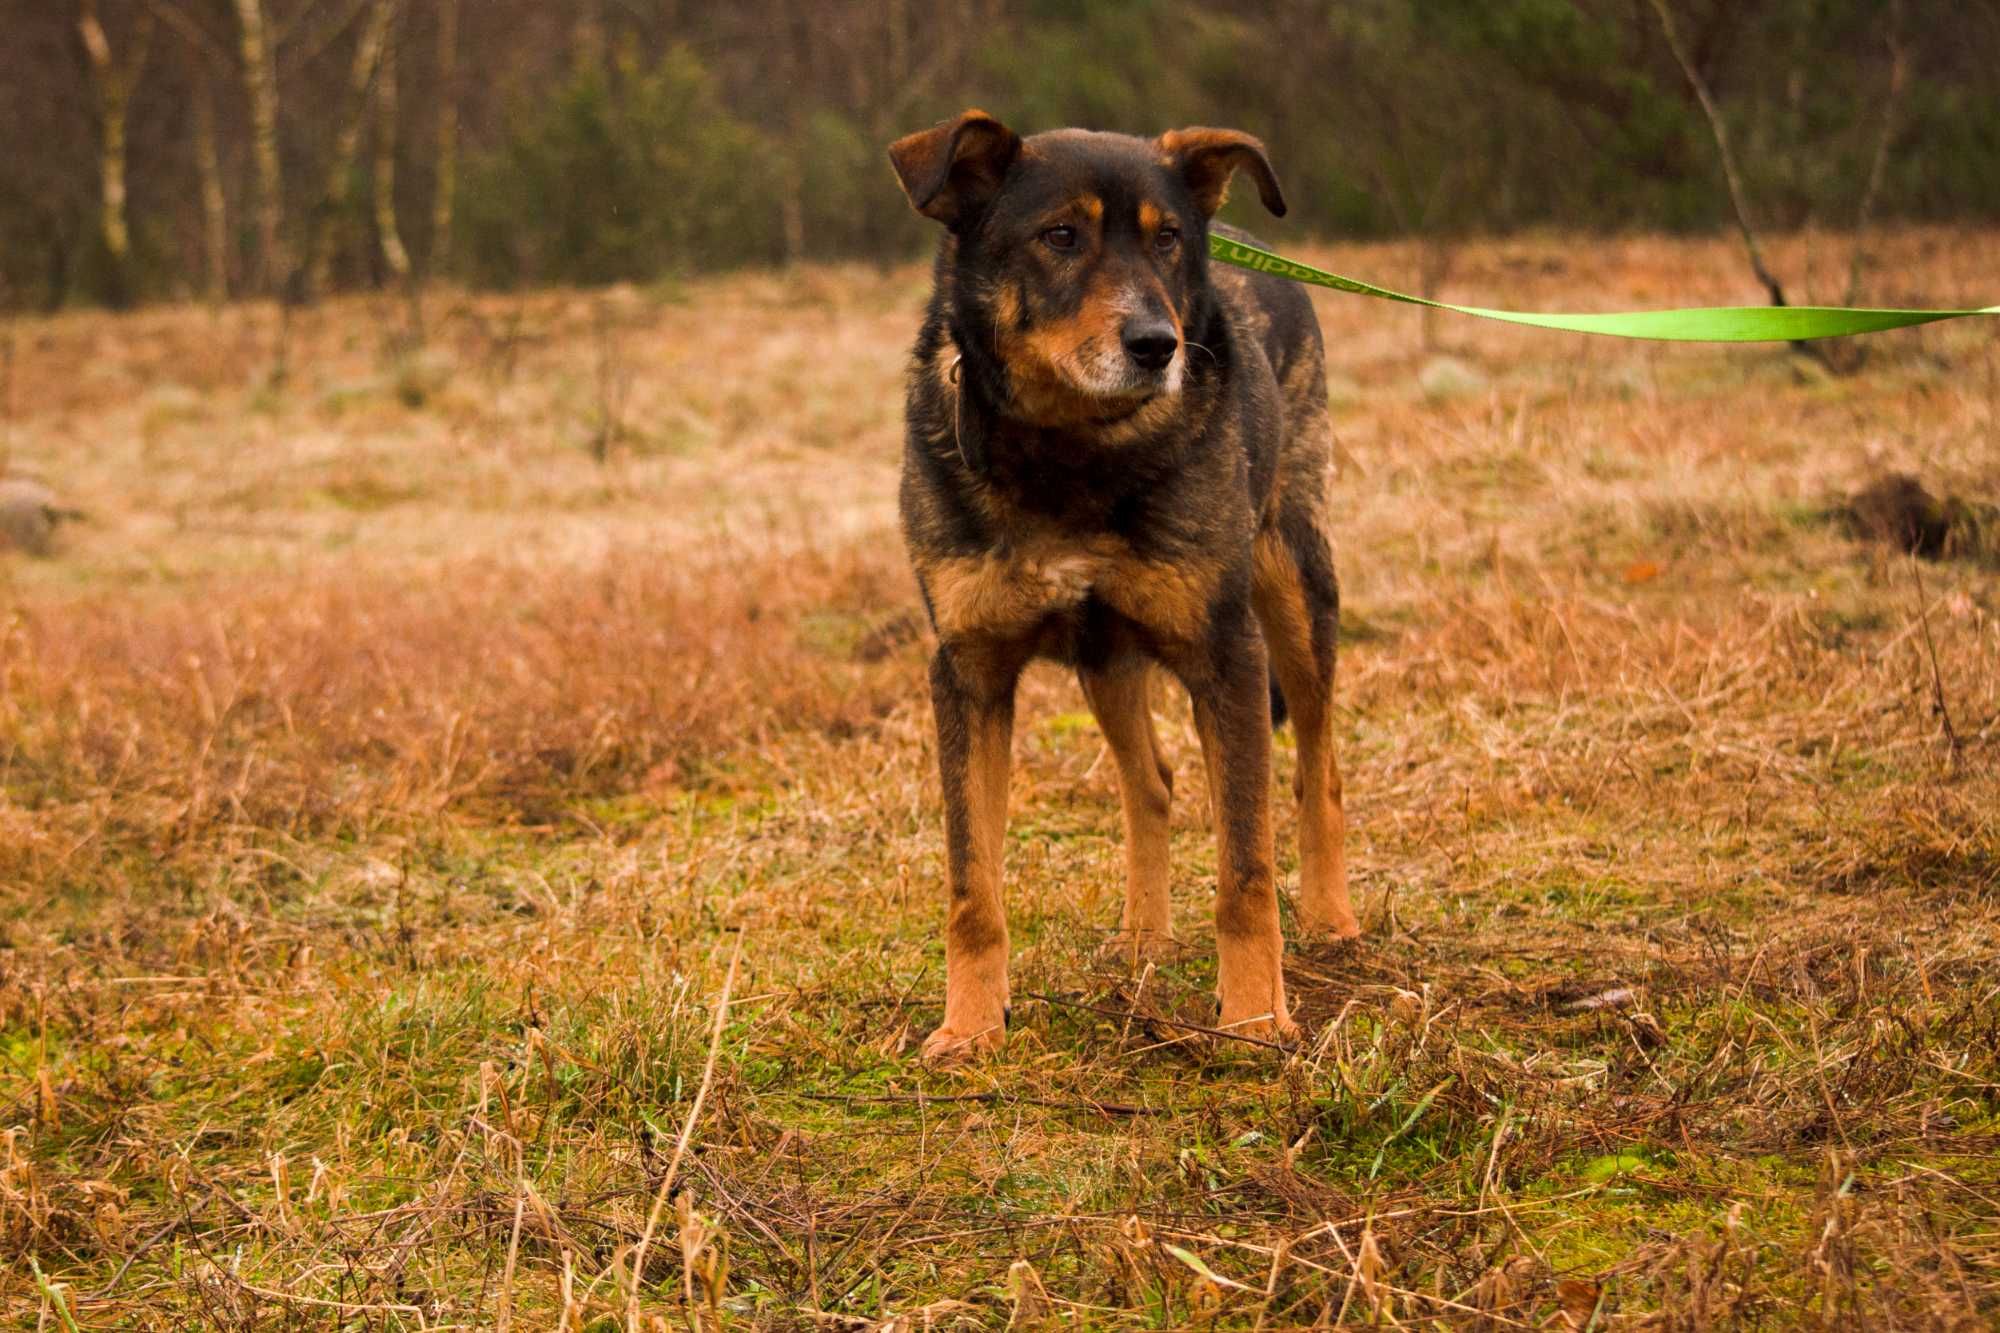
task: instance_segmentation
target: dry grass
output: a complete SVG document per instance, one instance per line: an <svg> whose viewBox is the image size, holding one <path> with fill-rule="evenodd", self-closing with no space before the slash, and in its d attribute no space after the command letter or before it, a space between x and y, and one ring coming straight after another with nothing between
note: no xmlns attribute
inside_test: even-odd
<svg viewBox="0 0 2000 1333"><path fill-rule="evenodd" d="M1058 673L1031 676L1020 731L1009 870L1019 1003L1005 1055L957 1075L922 1071L907 1050L936 1014L941 864L916 609L891 522L901 359L925 278L916 268L732 279L673 291L432 299L420 354L394 305L343 301L280 329L268 308L71 316L19 324L12 464L47 475L92 516L54 561L6 565L0 711L0 1304L17 1324L164 1327L640 1327L1431 1323L1493 1328L1987 1327L2000 1312L2000 631L1989 563L1910 564L1824 521L1843 492L1889 468L1978 499L2000 498L2000 376L1990 331L1968 324L1880 337L1861 374L1824 382L1773 349L1655 348L1440 322L1485 387L1427 400L1415 315L1324 295L1343 455L1345 757L1365 943L1291 958L1307 1046L1287 1057L1205 1036L1214 966L1203 943L1213 849L1193 801L1176 810L1176 909L1186 954L1135 978L1097 960L1120 891L1115 790L1092 725ZM1725 243L1545 239L1470 248L1453 270L1459 298L1553 308L1755 299ZM1884 303L1990 302L2000 234L1913 232L1883 245ZM1333 268L1407 282L1413 248L1321 250ZM1774 260L1843 274L1839 248L1796 237ZM637 1275L633 1260L682 1133L689 1144ZM1184 711L1167 735L1182 772L1196 761ZM740 938L740 970L721 1026L715 1008Z"/></svg>

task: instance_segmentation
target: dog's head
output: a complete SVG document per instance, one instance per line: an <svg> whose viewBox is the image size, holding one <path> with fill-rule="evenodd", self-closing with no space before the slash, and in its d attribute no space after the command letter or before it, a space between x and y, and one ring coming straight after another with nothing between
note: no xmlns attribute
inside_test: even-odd
<svg viewBox="0 0 2000 1333"><path fill-rule="evenodd" d="M949 229L952 320L969 355L991 353L1004 373L1013 412L1039 424L1062 425L1115 417L1182 390L1191 342L1211 307L1206 280L1207 228L1238 168L1250 172L1264 205L1277 216L1286 212L1280 187L1259 140L1234 130L1199 128L1171 131L1151 140L1116 134L1064 129L1024 139L990 116L970 109L953 120L895 141L888 154L912 206Z"/></svg>

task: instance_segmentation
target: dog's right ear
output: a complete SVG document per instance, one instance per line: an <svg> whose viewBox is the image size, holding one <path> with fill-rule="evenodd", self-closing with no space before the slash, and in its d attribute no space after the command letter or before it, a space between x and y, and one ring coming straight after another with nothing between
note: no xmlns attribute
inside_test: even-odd
<svg viewBox="0 0 2000 1333"><path fill-rule="evenodd" d="M888 153L904 192L917 211L954 229L994 196L1021 147L1021 137L981 110L972 109L932 128L902 137L889 146Z"/></svg>

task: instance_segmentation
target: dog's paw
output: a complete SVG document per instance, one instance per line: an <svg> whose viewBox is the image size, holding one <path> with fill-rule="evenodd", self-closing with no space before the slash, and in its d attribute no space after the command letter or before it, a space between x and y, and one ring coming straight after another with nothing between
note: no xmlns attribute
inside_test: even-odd
<svg viewBox="0 0 2000 1333"><path fill-rule="evenodd" d="M1005 1044L1006 1032L1004 1024L996 1024L980 1030L963 1032L948 1026L941 1026L930 1034L922 1044L920 1058L925 1064L937 1067L947 1067L967 1062L999 1050Z"/></svg>
<svg viewBox="0 0 2000 1333"><path fill-rule="evenodd" d="M1255 1011L1232 1018L1230 1008L1225 1003L1218 1026L1223 1031L1257 1040L1289 1044L1297 1041L1301 1034L1297 1024L1286 1014L1272 1015L1268 1008Z"/></svg>
<svg viewBox="0 0 2000 1333"><path fill-rule="evenodd" d="M1303 936L1320 941L1347 941L1359 939L1363 933L1358 920L1351 910L1321 914L1301 910L1298 916L1298 929Z"/></svg>

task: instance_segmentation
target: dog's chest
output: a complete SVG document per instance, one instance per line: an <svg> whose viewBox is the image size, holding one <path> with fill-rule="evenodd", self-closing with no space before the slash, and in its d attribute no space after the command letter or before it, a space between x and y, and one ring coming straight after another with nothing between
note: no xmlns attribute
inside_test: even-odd
<svg viewBox="0 0 2000 1333"><path fill-rule="evenodd" d="M1199 636L1217 585L1216 570L1204 561L1146 559L1116 537L1022 543L976 556L952 557L929 562L920 570L940 637L989 636L1009 638L1045 635L1079 619L1094 602L1134 622L1161 639L1187 643Z"/></svg>

